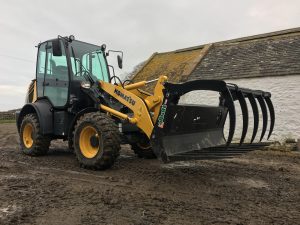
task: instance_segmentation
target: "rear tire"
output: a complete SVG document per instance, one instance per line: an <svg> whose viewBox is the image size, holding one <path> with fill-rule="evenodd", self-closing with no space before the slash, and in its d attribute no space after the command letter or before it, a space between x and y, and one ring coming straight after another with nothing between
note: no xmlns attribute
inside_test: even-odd
<svg viewBox="0 0 300 225"><path fill-rule="evenodd" d="M120 137L119 132L115 123L110 117L105 114L98 112L91 112L93 113L88 113L82 116L77 122L75 129L73 141L74 141L74 148L76 156L81 166L85 168L101 170L109 168L113 165L119 155L120 147Z"/></svg>
<svg viewBox="0 0 300 225"><path fill-rule="evenodd" d="M27 114L23 119L21 124L20 131L20 148L23 153L27 155L34 156L46 155L49 149L50 144L51 140L49 137L43 136L40 132L40 125L37 117L36 114Z"/></svg>

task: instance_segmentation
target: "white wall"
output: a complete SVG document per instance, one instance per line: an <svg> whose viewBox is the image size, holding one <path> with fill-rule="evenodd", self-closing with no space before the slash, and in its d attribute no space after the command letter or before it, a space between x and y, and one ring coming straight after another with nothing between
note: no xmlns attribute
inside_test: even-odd
<svg viewBox="0 0 300 225"><path fill-rule="evenodd" d="M276 118L274 130L270 140L277 140L281 141L287 138L300 138L300 75L295 75L291 76L279 76L275 77L253 78L233 80L225 80L229 83L234 83L242 87L254 89L258 89L271 92L272 96L271 99L275 109L275 116ZM218 105L218 94L213 92L195 91L187 94L179 101L183 103L212 104ZM237 118L237 130L234 136L235 140L239 139L241 133L242 123L241 111L238 103L236 104ZM253 128L253 119L251 106L248 105L248 109L250 118L248 131L246 139L250 140ZM262 120L260 120L259 128L256 140L260 137L261 131ZM265 137L267 136L270 123L268 123L268 128ZM225 135L229 131L225 128ZM226 127L228 127L228 120L226 123ZM261 113L259 118L262 119Z"/></svg>

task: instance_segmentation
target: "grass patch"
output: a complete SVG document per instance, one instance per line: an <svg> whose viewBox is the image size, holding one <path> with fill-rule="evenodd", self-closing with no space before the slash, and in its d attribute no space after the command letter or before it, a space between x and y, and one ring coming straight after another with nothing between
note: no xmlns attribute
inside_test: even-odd
<svg viewBox="0 0 300 225"><path fill-rule="evenodd" d="M11 120L0 120L0 124L10 123L14 123L17 121L13 119Z"/></svg>

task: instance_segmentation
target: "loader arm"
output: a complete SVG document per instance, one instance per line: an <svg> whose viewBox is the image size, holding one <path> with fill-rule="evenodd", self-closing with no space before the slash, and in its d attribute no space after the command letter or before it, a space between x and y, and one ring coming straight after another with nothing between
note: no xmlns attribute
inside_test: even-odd
<svg viewBox="0 0 300 225"><path fill-rule="evenodd" d="M134 113L133 117L129 117L129 116L111 108L102 104L100 106L101 109L111 114L116 117L127 120L131 123L136 124L147 136L150 139L154 126L158 116L163 99L163 90L164 88L163 83L167 80L167 76L160 76L157 82L156 86L154 90L154 95L148 95L140 91L137 89L144 86L148 83L145 81L127 85L123 87L119 85L115 85L107 82L100 81L100 88L121 103L130 109Z"/></svg>

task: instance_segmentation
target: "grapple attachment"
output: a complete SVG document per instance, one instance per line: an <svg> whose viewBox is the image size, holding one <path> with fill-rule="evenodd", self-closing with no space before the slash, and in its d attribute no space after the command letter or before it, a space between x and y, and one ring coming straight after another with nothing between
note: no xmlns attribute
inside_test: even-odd
<svg viewBox="0 0 300 225"><path fill-rule="evenodd" d="M229 146L232 141L235 132L236 120L236 114L234 101L238 101L240 105L243 117L243 126L239 145L243 144L247 133L249 121L249 115L246 100L247 97L252 108L254 123L251 144L254 140L258 131L259 121L259 112L256 98L258 102L263 116L262 132L260 138L261 142L267 129L268 119L268 107L270 118L270 126L268 140L271 135L274 127L275 119L274 109L271 100L271 93L262 91L240 88L236 85L227 83L219 80L196 80L180 84L164 83L164 99L160 111L159 116L155 124L151 137L151 144L155 154L164 161L168 161L169 156L216 146ZM219 92L220 96L219 101L219 106L194 105L184 104L178 104L180 97L187 93L196 90L206 90ZM227 116L229 117L229 130L227 139L224 136L224 126Z"/></svg>

